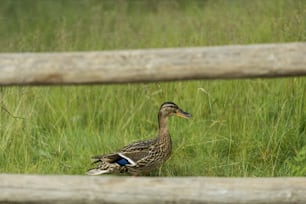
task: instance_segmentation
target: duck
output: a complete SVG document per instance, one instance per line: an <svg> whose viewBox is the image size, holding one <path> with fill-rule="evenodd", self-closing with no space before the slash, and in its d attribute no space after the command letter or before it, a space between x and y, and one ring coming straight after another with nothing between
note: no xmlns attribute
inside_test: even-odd
<svg viewBox="0 0 306 204"><path fill-rule="evenodd" d="M101 155L94 156L91 158L96 167L92 168L87 171L87 175L115 174L124 174L126 173L135 176L146 174L155 169L160 167L170 156L172 151L172 142L168 127L168 117L175 116L187 119L189 119L193 116L191 114L184 111L180 108L173 102L164 102L160 107L158 114L158 132L156 137L151 139L135 142L123 147L117 151L112 153Z"/></svg>

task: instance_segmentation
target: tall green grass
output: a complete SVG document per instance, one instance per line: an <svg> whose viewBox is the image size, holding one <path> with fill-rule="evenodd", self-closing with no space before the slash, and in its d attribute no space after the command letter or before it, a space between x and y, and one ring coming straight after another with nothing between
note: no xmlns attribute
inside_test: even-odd
<svg viewBox="0 0 306 204"><path fill-rule="evenodd" d="M91 167L89 159L92 155L111 152L133 141L155 137L157 130L157 112L161 103L168 100L176 102L183 109L193 114L193 120L171 118L170 125L174 149L173 155L162 167L150 174L164 176L277 176L306 175L305 167L306 125L306 78L284 78L278 79L228 80L209 81L165 82L145 84L101 85L94 86L0 87L1 112L0 119L0 172L16 173L63 174L82 174ZM41 52L172 47L202 46L302 41L306 41L306 2L302 0L290 1L283 0L257 1L169 1L91 1L72 0L64 1L7 0L0 3L0 52Z"/></svg>

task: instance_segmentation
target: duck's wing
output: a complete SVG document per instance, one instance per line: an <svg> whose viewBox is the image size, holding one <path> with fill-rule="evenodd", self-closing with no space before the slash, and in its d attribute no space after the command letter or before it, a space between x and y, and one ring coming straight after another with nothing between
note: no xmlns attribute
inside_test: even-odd
<svg viewBox="0 0 306 204"><path fill-rule="evenodd" d="M118 151L123 152L144 151L148 150L156 141L156 139L151 139L149 140L139 141L128 145L124 147L120 150Z"/></svg>
<svg viewBox="0 0 306 204"><path fill-rule="evenodd" d="M149 139L151 140L147 140L136 142L126 146L119 151L119 152L122 157L126 157L126 159L130 159L131 160L135 163L140 160L147 156L151 150L153 144L155 144L156 140L157 139Z"/></svg>
<svg viewBox="0 0 306 204"><path fill-rule="evenodd" d="M93 163L96 163L101 161L109 163L116 163L120 165L121 166L134 166L138 160L140 160L147 156L153 144L155 143L156 139L150 139L152 140L148 140L136 142L126 146L117 152L105 155L99 155L92 157Z"/></svg>

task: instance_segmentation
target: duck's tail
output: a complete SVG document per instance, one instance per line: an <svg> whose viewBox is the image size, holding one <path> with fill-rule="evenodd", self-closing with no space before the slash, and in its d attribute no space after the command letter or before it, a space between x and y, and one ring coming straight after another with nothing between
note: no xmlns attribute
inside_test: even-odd
<svg viewBox="0 0 306 204"><path fill-rule="evenodd" d="M97 175L111 173L126 173L127 171L127 166L134 166L136 165L135 161L121 153L112 153L114 154L104 155L100 155L92 157L92 162L93 164L100 163L94 168L90 169L87 171L87 175Z"/></svg>
<svg viewBox="0 0 306 204"><path fill-rule="evenodd" d="M105 170L98 168L91 168L93 169L89 169L86 173L87 175L91 175L92 176L97 175L106 174L110 172L110 170L106 169Z"/></svg>
<svg viewBox="0 0 306 204"><path fill-rule="evenodd" d="M113 172L113 167L114 169L113 165L108 163L101 160L97 160L92 163L96 163L100 162L99 163L95 168L90 169L85 173L88 175L96 175L105 174Z"/></svg>

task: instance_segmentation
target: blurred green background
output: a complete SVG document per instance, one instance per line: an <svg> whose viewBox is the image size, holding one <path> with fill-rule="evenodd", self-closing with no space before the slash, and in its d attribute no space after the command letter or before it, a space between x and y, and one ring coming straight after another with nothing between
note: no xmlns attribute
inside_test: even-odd
<svg viewBox="0 0 306 204"><path fill-rule="evenodd" d="M290 78L234 80L202 80L178 82L165 82L142 84L100 85L84 86L0 87L1 112L0 117L0 172L12 173L63 174L83 174L91 167L89 159L92 155L111 152L133 141L155 137L157 129L157 114L160 104L165 101L174 101L184 110L193 114L193 119L189 121L173 117L170 122L174 151L170 159L160 168L150 174L152 176L306 176L306 77L292 77ZM218 0L188 1L178 0L154 1L136 0L132 1L64 0L1 0L0 5L0 52L49 52L107 50L179 47L213 46L222 45L293 42L306 41L306 0L259 0L255 1L239 0Z"/></svg>

